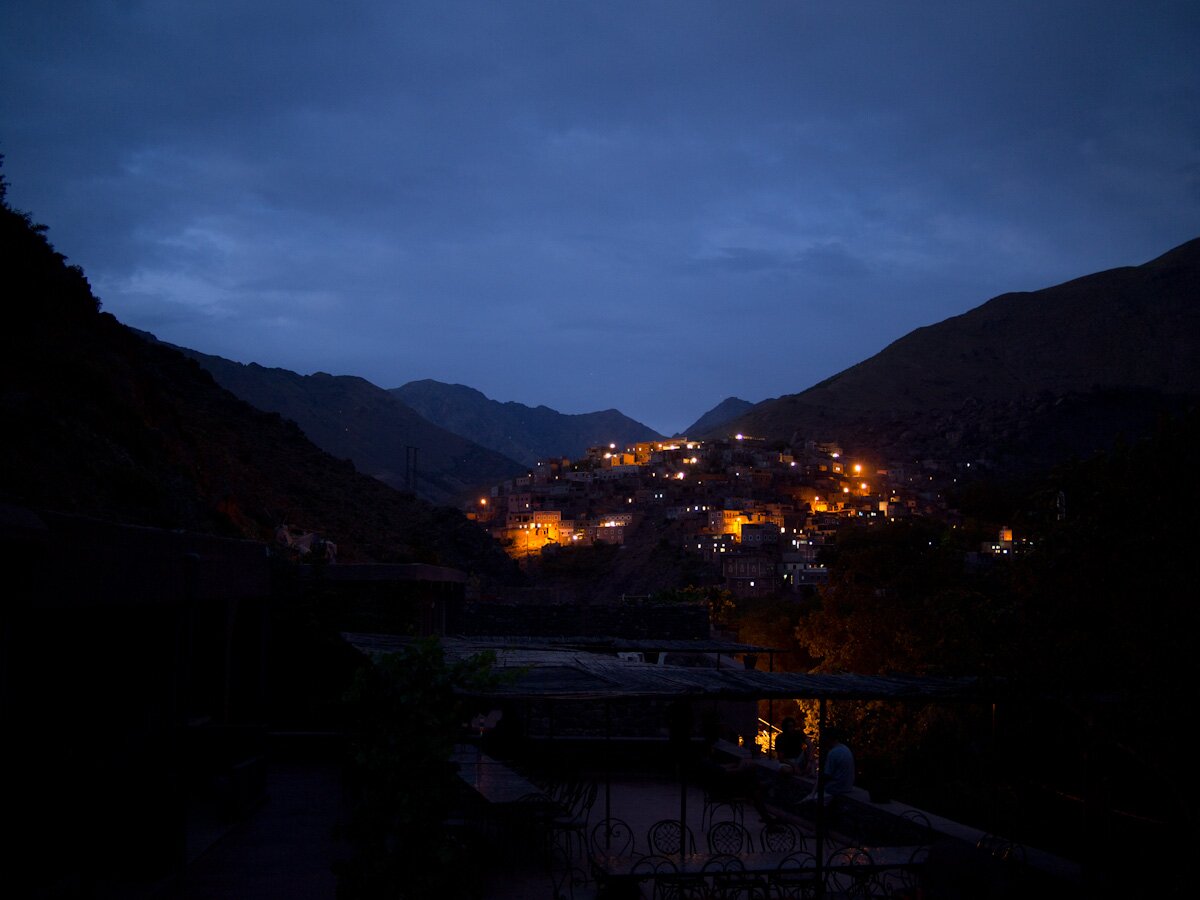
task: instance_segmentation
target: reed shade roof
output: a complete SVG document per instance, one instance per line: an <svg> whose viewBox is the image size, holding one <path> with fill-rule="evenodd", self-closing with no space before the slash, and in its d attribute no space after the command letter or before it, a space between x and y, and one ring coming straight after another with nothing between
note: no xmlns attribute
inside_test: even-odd
<svg viewBox="0 0 1200 900"><path fill-rule="evenodd" d="M793 699L930 701L984 700L985 689L978 679L929 678L898 675L820 674L769 672L746 668L732 656L768 652L769 648L718 641L632 641L611 639L483 638L444 638L442 644L448 659L464 658L489 649L496 654L496 668L517 671L486 692L486 696L502 699L607 699L633 697L685 697L752 700ZM651 650L670 653L725 654L731 657L726 665L654 665L607 655L624 649ZM396 651L409 639L400 636L345 634L344 638L367 655Z"/></svg>

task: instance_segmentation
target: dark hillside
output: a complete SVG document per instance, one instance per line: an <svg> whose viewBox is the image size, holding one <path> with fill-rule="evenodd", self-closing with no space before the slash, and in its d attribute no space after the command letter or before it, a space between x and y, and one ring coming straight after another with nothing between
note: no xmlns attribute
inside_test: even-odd
<svg viewBox="0 0 1200 900"><path fill-rule="evenodd" d="M147 342L100 309L80 268L68 266L29 217L0 203L0 273L9 318L0 340L0 400L7 438L0 446L0 503L83 514L110 521L269 540L280 523L319 532L337 544L341 561L435 562L507 580L514 567L486 535L452 509L440 509L394 490L316 448L295 425L275 414L258 411L217 385L199 365L171 348Z"/></svg>
<svg viewBox="0 0 1200 900"><path fill-rule="evenodd" d="M888 458L989 459L1002 468L1042 468L1109 448L1118 437L1134 439L1148 432L1162 416L1183 413L1200 395L1200 242L1197 238L1143 265L1111 269L1037 291L1001 295L962 315L911 332L872 357L800 393L764 401L719 429L786 441L837 440L849 451L881 454Z"/></svg>
<svg viewBox="0 0 1200 900"><path fill-rule="evenodd" d="M389 392L361 378L317 373L306 376L288 370L243 364L185 348L175 348L199 362L219 384L257 408L278 413L296 422L313 442L330 454L353 461L359 470L401 490L408 488L411 473L414 493L430 502L458 506L482 487L527 471L521 464L428 421ZM409 472L411 450L416 452Z"/></svg>
<svg viewBox="0 0 1200 900"><path fill-rule="evenodd" d="M711 433L718 430L721 426L745 413L754 406L751 402L735 397L728 397L703 415L682 432L680 436L690 436Z"/></svg>
<svg viewBox="0 0 1200 900"><path fill-rule="evenodd" d="M660 440L661 434L613 409L581 414L564 414L545 406L531 407L515 402L503 402L492 400L479 391L464 385L447 384L427 379L409 383L389 391L393 396L439 426L528 465L547 458L578 458L585 455L589 447L616 443L621 446L638 442Z"/></svg>

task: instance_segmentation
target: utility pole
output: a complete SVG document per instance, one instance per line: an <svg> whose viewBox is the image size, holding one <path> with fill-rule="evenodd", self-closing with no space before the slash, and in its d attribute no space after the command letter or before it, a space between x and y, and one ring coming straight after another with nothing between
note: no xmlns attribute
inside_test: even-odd
<svg viewBox="0 0 1200 900"><path fill-rule="evenodd" d="M417 472L417 459L419 447L406 445L405 448L406 453L405 466L405 482L406 488L414 493L416 492Z"/></svg>

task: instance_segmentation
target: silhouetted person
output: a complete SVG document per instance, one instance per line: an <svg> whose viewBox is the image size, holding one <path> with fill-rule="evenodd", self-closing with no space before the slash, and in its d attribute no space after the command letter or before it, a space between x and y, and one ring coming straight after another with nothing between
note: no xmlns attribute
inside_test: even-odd
<svg viewBox="0 0 1200 900"><path fill-rule="evenodd" d="M853 789L855 781L855 762L852 752L844 742L839 729L827 729L826 737L831 743L826 757L824 769L825 777L825 794L837 796L848 794Z"/></svg>
<svg viewBox="0 0 1200 900"><path fill-rule="evenodd" d="M793 774L808 776L812 775L812 745L807 735L794 717L788 716L783 720L780 734L776 738L775 747L779 761L789 766Z"/></svg>
<svg viewBox="0 0 1200 900"><path fill-rule="evenodd" d="M840 729L828 725L821 733L822 751L825 758L823 769L824 775L824 805L828 807L838 799L850 793L855 784L855 762L851 750L844 742ZM817 802L819 784L803 799L802 803Z"/></svg>

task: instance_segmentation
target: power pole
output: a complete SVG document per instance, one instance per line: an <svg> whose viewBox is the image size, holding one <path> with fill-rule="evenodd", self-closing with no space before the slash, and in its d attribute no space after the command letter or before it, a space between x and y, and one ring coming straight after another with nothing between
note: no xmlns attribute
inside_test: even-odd
<svg viewBox="0 0 1200 900"><path fill-rule="evenodd" d="M416 492L418 447L405 445L406 454L405 465L405 482L406 488L414 493Z"/></svg>

